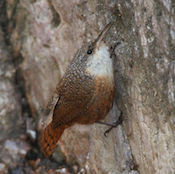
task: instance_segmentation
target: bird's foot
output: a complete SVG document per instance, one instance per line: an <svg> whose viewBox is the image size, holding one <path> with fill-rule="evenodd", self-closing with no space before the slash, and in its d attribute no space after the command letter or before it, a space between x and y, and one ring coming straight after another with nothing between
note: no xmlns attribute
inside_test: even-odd
<svg viewBox="0 0 175 174"><path fill-rule="evenodd" d="M122 113L121 113L118 119L118 120L113 123L106 123L101 121L97 121L95 122L101 124L105 125L110 126L104 133L104 136L107 137L107 134L114 128L121 124L122 124L123 120L122 115Z"/></svg>

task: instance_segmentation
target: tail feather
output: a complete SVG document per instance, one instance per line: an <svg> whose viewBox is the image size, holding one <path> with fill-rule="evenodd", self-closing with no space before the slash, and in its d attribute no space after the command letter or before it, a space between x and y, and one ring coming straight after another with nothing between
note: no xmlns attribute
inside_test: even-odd
<svg viewBox="0 0 175 174"><path fill-rule="evenodd" d="M40 144L41 142L41 147L43 154L47 157L49 157L53 152L54 148L55 148L58 141L64 131L65 128L61 126L62 127L54 128L53 130L52 126L52 122L50 123L49 123L42 133L41 135Z"/></svg>

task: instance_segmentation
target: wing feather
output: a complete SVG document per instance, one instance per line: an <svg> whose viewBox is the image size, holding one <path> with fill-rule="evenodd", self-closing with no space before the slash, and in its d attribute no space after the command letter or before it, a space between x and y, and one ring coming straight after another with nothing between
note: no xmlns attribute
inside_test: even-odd
<svg viewBox="0 0 175 174"><path fill-rule="evenodd" d="M63 125L71 124L74 120L81 116L85 113L89 103L93 97L95 84L94 85L94 81L91 76L85 75L81 76L76 74L69 74L69 76L64 76L66 77L62 79L61 85L59 87L58 94L59 92L59 97L54 109L53 114L53 128Z"/></svg>

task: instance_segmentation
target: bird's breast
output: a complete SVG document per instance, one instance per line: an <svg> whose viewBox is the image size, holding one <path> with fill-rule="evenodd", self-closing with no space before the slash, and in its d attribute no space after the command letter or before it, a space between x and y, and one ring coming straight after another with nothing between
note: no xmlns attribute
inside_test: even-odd
<svg viewBox="0 0 175 174"><path fill-rule="evenodd" d="M98 48L92 56L88 57L87 63L86 70L87 73L94 77L107 77L113 79L113 70L112 59L110 58L110 54L108 48L104 43L103 45Z"/></svg>

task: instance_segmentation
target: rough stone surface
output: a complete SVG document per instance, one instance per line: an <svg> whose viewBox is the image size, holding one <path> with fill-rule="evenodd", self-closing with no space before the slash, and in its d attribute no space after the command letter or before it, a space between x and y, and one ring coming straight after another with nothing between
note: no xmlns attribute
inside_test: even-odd
<svg viewBox="0 0 175 174"><path fill-rule="evenodd" d="M15 69L13 65L13 63L4 40L4 36L2 31L0 27L0 141L6 138L11 134L13 134L14 131L17 132L19 131L18 127L21 123L21 107L19 103L19 96L15 89L16 87L14 83L15 79L14 74L15 76ZM13 127L15 123L16 127Z"/></svg>
<svg viewBox="0 0 175 174"><path fill-rule="evenodd" d="M11 152L6 152L4 149L4 142L9 139L18 137L21 133L23 131L22 126L23 121L22 120L22 116L20 100L20 96L18 92L17 91L15 83L15 69L13 65L12 58L10 54L9 50L6 44L5 45L4 35L0 27L0 143L0 161L5 163L1 165L1 172L4 172L6 169L5 164L8 164L8 162L12 162L12 156ZM6 159L7 156L9 156L8 160L4 160L2 159ZM17 156L16 159L20 159L20 156Z"/></svg>
<svg viewBox="0 0 175 174"><path fill-rule="evenodd" d="M175 4L174 0L129 0L125 1L115 0L104 1L106 0L74 0L70 1L54 0L32 0L28 1L22 0L19 1L11 0L6 1L8 24L8 31L14 62L18 63L19 68L24 80L25 91L32 114L35 118L39 118L38 130L40 131L42 127L42 120L45 120L43 111L52 97L57 84L78 48L83 44L95 38L100 30L110 21L116 21L108 36L108 42L112 44L119 41L121 43L115 50L116 57L115 62L116 101L118 108L115 104L112 110L105 120L107 122L114 122L119 109L123 112L124 121L122 125L115 129L105 138L103 134L107 127L102 125L95 124L90 126L84 126L76 125L65 131L59 143L61 149L65 156L68 163L73 164L78 162L81 168L79 173L130 174L155 174L174 173L175 169L175 141L174 134L175 128L174 124L175 108ZM0 88L10 91L7 88L13 89L13 83L8 81L2 81L2 84L8 84L5 88L1 84ZM6 99L7 106L16 109L11 102ZM6 98L11 94L4 91L0 96L7 95ZM8 114L1 109L0 113L5 115ZM7 75L12 71L2 71ZM4 130L12 130L8 128Z"/></svg>
<svg viewBox="0 0 175 174"><path fill-rule="evenodd" d="M131 13L131 14L128 20L131 20L130 31L127 27L128 34L132 37L128 40L125 36L125 43L120 46L116 49L118 74L119 72L118 79L120 79L121 84L117 85L123 88L119 92L119 98L122 103L122 110L127 118L126 124L130 131L128 131L129 135L128 137L132 153L137 164L140 173L152 173L156 174L161 173L174 173L175 169L175 163L174 159L175 153L175 142L174 133L175 129L174 125L175 107L175 45L175 7L174 1L148 1L135 0L131 1L133 11L128 9ZM121 13L123 13L124 8L121 8Z"/></svg>
<svg viewBox="0 0 175 174"><path fill-rule="evenodd" d="M22 108L22 104L23 100L22 96L16 75L17 71L17 68L12 56L11 52L11 48L8 43L8 35L5 30L6 25L7 27L7 23L4 13L3 15L5 9L3 5L3 0L0 3L0 173L3 174L9 173L8 169L16 165L25 155L30 147L27 143L24 137L25 128L24 121L24 113Z"/></svg>

